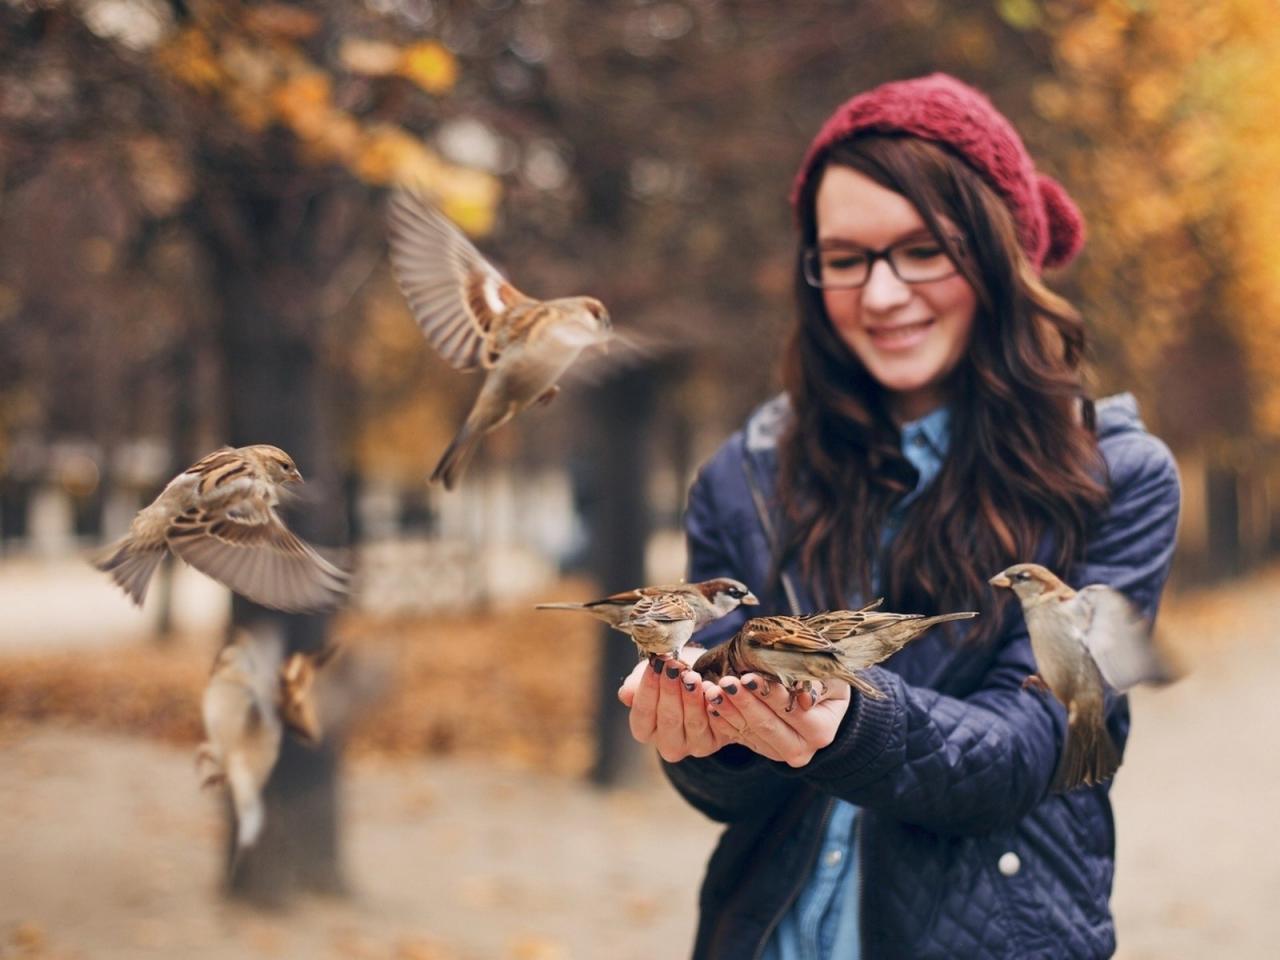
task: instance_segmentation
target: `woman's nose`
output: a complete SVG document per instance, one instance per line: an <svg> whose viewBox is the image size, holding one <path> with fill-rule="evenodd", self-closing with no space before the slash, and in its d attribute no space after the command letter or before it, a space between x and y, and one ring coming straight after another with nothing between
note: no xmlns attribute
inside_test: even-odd
<svg viewBox="0 0 1280 960"><path fill-rule="evenodd" d="M865 310L878 313L886 312L903 305L909 300L912 294L911 287L896 276L887 260L880 260L873 264L867 281L862 290L862 305Z"/></svg>

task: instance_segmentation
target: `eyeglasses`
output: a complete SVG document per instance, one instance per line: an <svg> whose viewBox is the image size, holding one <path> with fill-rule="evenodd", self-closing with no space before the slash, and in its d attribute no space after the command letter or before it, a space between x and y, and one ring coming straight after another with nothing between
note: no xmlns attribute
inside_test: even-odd
<svg viewBox="0 0 1280 960"><path fill-rule="evenodd" d="M941 280L955 275L960 268L943 247L934 238L908 238L880 250L849 248L822 249L806 248L801 259L805 281L814 288L837 289L859 288L867 284L876 261L885 259L895 276L904 283L915 284ZM960 255L964 253L963 237L953 236L949 238Z"/></svg>

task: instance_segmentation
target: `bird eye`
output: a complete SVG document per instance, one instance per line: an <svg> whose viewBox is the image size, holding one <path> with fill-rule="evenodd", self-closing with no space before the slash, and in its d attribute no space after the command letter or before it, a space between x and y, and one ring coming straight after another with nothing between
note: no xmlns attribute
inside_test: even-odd
<svg viewBox="0 0 1280 960"><path fill-rule="evenodd" d="M730 587L727 591L730 597L737 599L741 598L746 594L742 590L736 587Z"/></svg>
<svg viewBox="0 0 1280 960"><path fill-rule="evenodd" d="M1017 581L1026 581L1030 579L1030 574L1024 571L1013 575L1013 579Z"/></svg>

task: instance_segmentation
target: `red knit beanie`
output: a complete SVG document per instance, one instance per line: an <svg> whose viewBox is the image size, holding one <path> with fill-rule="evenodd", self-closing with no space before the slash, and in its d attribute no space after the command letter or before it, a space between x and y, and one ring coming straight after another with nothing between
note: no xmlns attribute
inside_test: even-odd
<svg viewBox="0 0 1280 960"><path fill-rule="evenodd" d="M798 204L804 185L831 146L862 133L905 133L943 145L967 162L1010 207L1022 246L1037 269L1063 266L1076 256L1084 242L1084 220L1061 184L1037 171L1016 130L983 94L949 75L936 73L929 76L885 84L851 98L831 115L811 144L795 179L791 197L793 207Z"/></svg>

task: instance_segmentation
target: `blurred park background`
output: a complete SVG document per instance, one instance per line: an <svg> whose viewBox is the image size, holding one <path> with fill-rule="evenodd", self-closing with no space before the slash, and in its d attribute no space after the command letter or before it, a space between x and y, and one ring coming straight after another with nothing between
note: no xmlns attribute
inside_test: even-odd
<svg viewBox="0 0 1280 960"><path fill-rule="evenodd" d="M626 958L684 956L691 939L697 884L716 829L679 803L626 733L611 692L634 658L629 645L569 616L531 614L532 601L579 598L680 575L682 500L697 464L775 388L795 254L786 192L810 135L845 96L884 80L943 69L983 88L1017 124L1041 165L1069 188L1090 224L1085 254L1052 284L1079 305L1094 332L1094 394L1131 390L1181 463L1185 497L1179 554L1162 623L1192 674L1172 690L1135 696L1135 734L1115 791L1120 846L1116 904L1122 958L1274 955L1280 856L1266 826L1280 791L1275 734L1280 600L1280 8L1267 0L991 0L959 5L930 0L365 0L277 3L188 0L0 0L0 957ZM352 607L334 616L284 618L291 646L307 649L335 636L347 646L323 690L333 737L319 752L288 745L271 785L264 844L227 880L224 812L215 793L200 794L191 762L204 677L229 624L263 615L189 569L167 567L140 612L83 560L87 550L117 535L168 478L218 444L280 444L309 480L289 523L316 543L349 550L360 580ZM647 362L562 397L492 436L458 491L447 494L424 481L479 386L434 356L406 311L385 262L385 191L398 182L427 188L521 289L537 297L589 292L606 302L617 325L664 345Z"/></svg>

